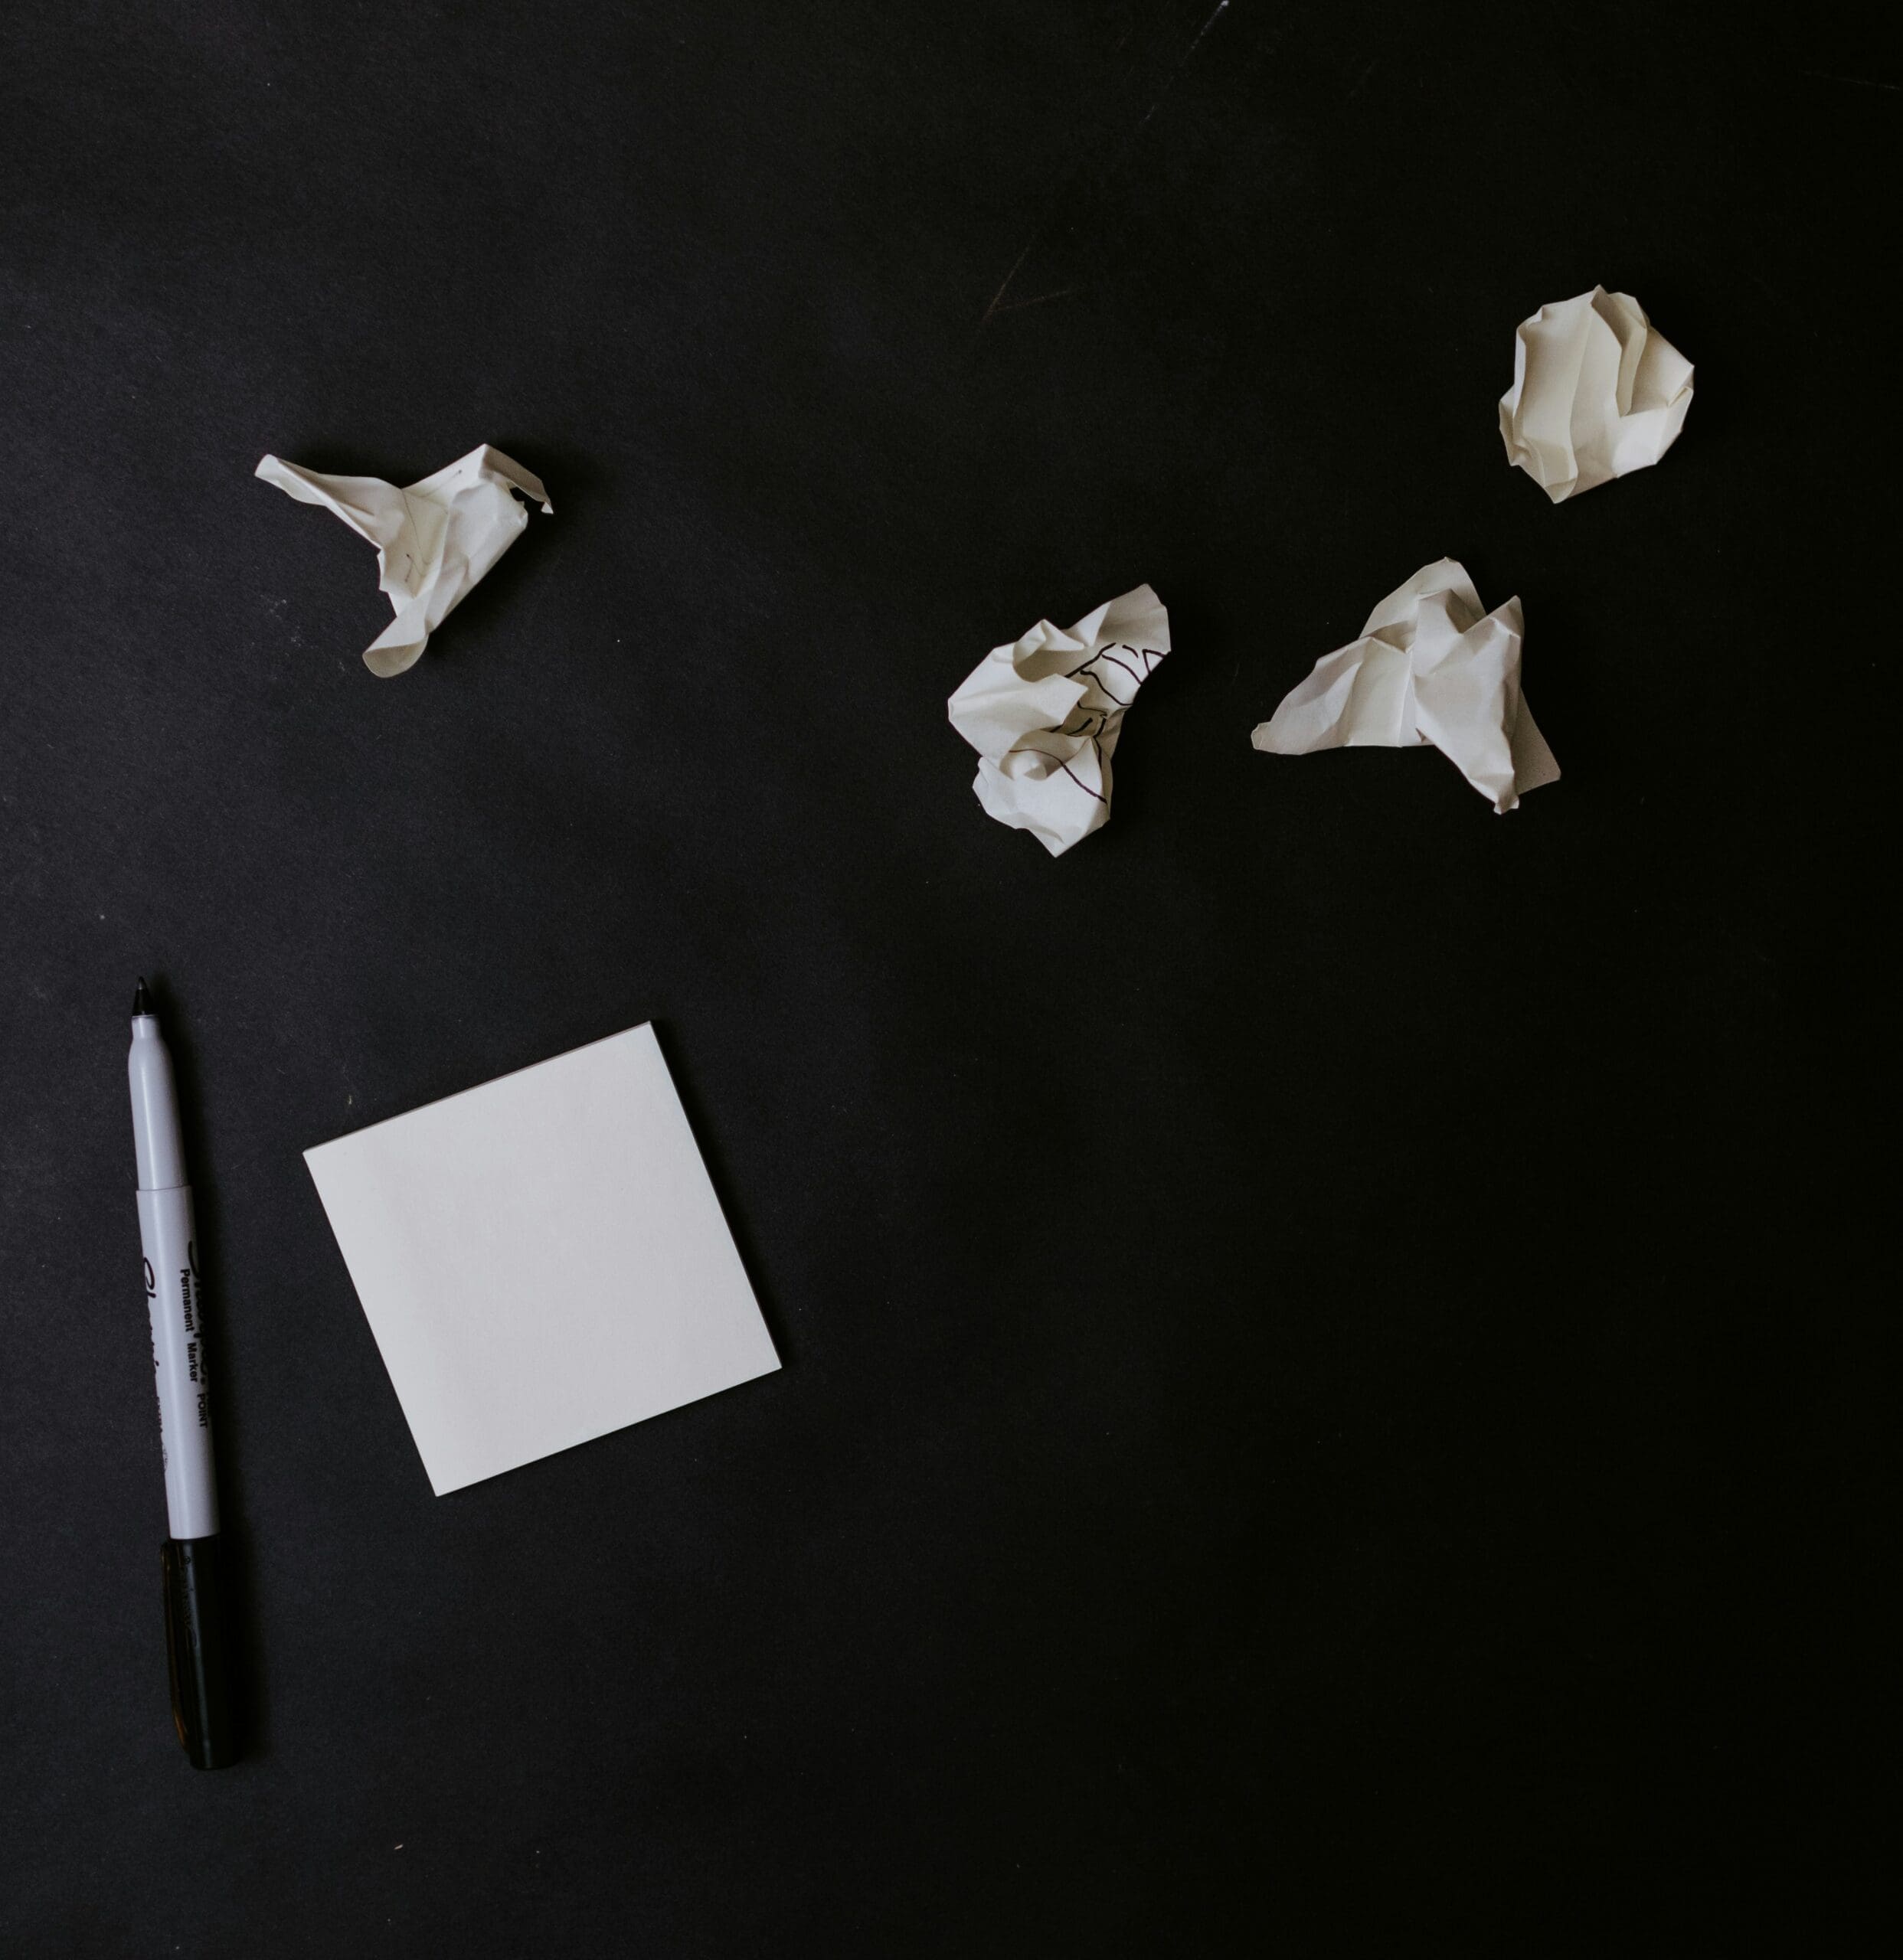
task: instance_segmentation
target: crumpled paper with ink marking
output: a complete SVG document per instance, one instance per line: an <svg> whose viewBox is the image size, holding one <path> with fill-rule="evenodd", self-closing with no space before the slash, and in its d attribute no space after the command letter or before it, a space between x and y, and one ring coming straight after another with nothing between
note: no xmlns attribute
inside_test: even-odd
<svg viewBox="0 0 1903 1960"><path fill-rule="evenodd" d="M1171 649L1167 611L1153 590L1144 584L1095 609L1067 631L1042 619L1015 642L995 648L948 700L949 720L981 756L973 789L986 812L1002 824L1030 831L1054 858L1109 821L1112 788L1111 763L1125 713L1144 681Z"/></svg>

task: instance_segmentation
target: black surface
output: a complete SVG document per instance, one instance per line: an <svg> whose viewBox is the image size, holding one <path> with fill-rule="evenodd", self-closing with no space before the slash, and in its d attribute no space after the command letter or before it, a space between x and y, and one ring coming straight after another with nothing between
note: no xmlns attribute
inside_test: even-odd
<svg viewBox="0 0 1903 1960"><path fill-rule="evenodd" d="M1774 1873L1838 1772L1769 1767L1810 1743L1787 1627L1814 1622L1856 1534L1834 1498L1866 1488L1879 1403L1837 1271L1865 1201L1849 1184L1821 1236L1798 1223L1823 1137L1793 1094L1881 978L1825 949L1843 903L1888 909L1878 822L1895 772L1892 209L1902 64L1865 31L1808 8L1768 39L1718 9L861 4L823 6L17 5L0 41L0 412L10 483L0 584L7 1363L0 1590L0 1949L9 1955L843 1955L1695 1950ZM786 1363L780 1375L439 1501L432 1496L299 1155L305 1146L651 1017L658 1022ZM151 1557L164 1526L124 1090L124 980L147 972L179 1054L204 1234L228 1542L240 1560L256 1745L230 1772L195 1776L172 1734ZM1527 610L1527 690L1566 774L1502 820L1432 753L1258 756L1248 730L1384 592L1443 552ZM1060 861L981 815L943 698L989 646L1149 580L1170 605L1177 646L1128 720L1111 827ZM1598 280L1634 292L1699 369L1686 434L1663 465L1556 509L1504 462L1494 420L1521 318ZM365 544L250 478L261 454L410 482L487 439L544 476L554 502L404 678L374 680L358 655L389 617ZM1807 1890L1810 1950L1845 1950L1849 1892Z"/></svg>

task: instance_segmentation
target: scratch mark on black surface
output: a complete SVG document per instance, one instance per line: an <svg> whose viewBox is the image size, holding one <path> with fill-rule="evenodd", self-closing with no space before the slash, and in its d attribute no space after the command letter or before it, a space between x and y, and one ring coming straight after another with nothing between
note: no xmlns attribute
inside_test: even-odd
<svg viewBox="0 0 1903 1960"><path fill-rule="evenodd" d="M1077 289L1074 286L1038 295L1031 298L1012 302L1007 305L993 306L990 312L995 313L1005 313L1030 307L1071 296Z"/></svg>
<svg viewBox="0 0 1903 1960"><path fill-rule="evenodd" d="M1218 4L1202 26L1179 66L1183 65L1192 57L1218 18L1227 10L1231 0L1218 0Z"/></svg>
<svg viewBox="0 0 1903 1960"><path fill-rule="evenodd" d="M1844 85L1862 87L1890 93L1903 93L1903 84L1892 83L1870 79L1841 76L1824 71L1803 70L1803 74L1809 77Z"/></svg>
<svg viewBox="0 0 1903 1960"><path fill-rule="evenodd" d="M1226 11L1231 0L1218 0L1218 5L1202 25L1187 49L1172 68L1162 87L1137 126L1138 135L1147 126L1184 68L1188 65L1217 19Z"/></svg>
<svg viewBox="0 0 1903 1960"><path fill-rule="evenodd" d="M1035 241L1035 237L1020 252L987 307L979 324L981 330L999 309L1005 293Z"/></svg>
<svg viewBox="0 0 1903 1960"><path fill-rule="evenodd" d="M1228 9L1231 0L1220 0L1202 22L1182 55L1177 59L1140 122L1097 174L1100 181L1113 175L1121 166L1135 143L1218 21ZM1039 243L1075 181L1075 174L1054 198L1045 217L1012 264L981 317L977 330L980 335L996 315L1067 296L1076 288L1068 287L1006 306L1002 302L1032 250Z"/></svg>
<svg viewBox="0 0 1903 1960"><path fill-rule="evenodd" d="M1354 100L1378 65L1378 57L1370 61L1344 100L1345 102Z"/></svg>

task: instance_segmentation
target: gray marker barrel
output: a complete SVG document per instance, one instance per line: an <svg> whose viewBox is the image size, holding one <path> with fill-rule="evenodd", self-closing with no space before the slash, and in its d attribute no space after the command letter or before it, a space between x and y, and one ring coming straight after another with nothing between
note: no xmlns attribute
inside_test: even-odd
<svg viewBox="0 0 1903 1960"><path fill-rule="evenodd" d="M149 1313L169 1533L162 1556L175 1720L182 1743L196 1766L214 1769L235 1759L231 1706L226 1687L222 1566L197 1246L171 1058L142 980L135 999L128 1067L138 1178L137 1201L143 1255L142 1277Z"/></svg>
<svg viewBox="0 0 1903 1960"><path fill-rule="evenodd" d="M186 1181L171 1060L155 1018L146 1014L134 1017L129 1067L139 1184L137 1201L144 1258L143 1279L149 1311L170 1534L174 1539L190 1540L215 1535L219 1528L191 1191Z"/></svg>

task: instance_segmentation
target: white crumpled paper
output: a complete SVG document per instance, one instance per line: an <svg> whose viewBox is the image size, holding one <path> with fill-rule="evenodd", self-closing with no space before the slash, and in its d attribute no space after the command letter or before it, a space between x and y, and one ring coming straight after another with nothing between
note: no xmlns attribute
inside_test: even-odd
<svg viewBox="0 0 1903 1960"><path fill-rule="evenodd" d="M950 722L981 756L973 789L986 812L1002 824L1030 831L1055 857L1109 821L1112 788L1110 764L1125 712L1141 685L1171 648L1167 611L1153 590L1145 584L1096 609L1067 631L1043 619L1015 642L994 648L947 701Z"/></svg>
<svg viewBox="0 0 1903 1960"><path fill-rule="evenodd" d="M1448 558L1429 565L1374 608L1359 639L1323 658L1251 737L1256 750L1290 756L1345 746L1409 746L1431 743L1450 757L1470 783L1503 813L1516 807L1519 795L1558 779L1560 771L1519 692L1523 619L1517 596L1487 614L1462 565Z"/></svg>
<svg viewBox="0 0 1903 1960"><path fill-rule="evenodd" d="M389 595L396 617L362 655L372 672L384 678L404 672L419 658L431 633L485 575L528 524L528 512L512 492L521 490L553 514L541 482L501 452L486 445L406 489L372 478L319 475L266 455L254 473L299 501L327 508L378 549L380 589Z"/></svg>
<svg viewBox="0 0 1903 1960"><path fill-rule="evenodd" d="M1538 482L1555 502L1659 461L1680 433L1692 395L1693 367L1651 325L1636 299L1596 286L1590 293L1544 306L1517 329L1513 384L1499 404L1499 425L1509 459Z"/></svg>

